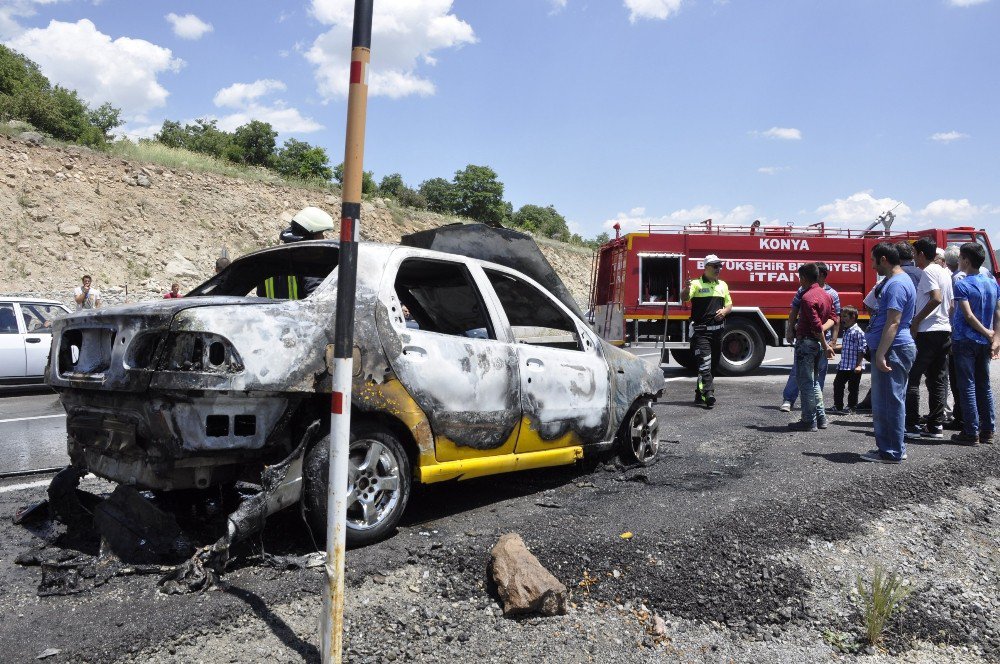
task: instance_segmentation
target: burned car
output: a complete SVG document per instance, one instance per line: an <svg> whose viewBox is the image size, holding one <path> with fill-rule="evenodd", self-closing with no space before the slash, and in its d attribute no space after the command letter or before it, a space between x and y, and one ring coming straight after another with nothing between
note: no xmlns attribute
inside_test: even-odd
<svg viewBox="0 0 1000 664"><path fill-rule="evenodd" d="M634 463L651 463L658 448L658 422L651 405L663 389L662 371L602 341L584 322L575 304L535 246L534 278L501 263L476 258L472 253L515 265L519 236L463 227L480 239L443 252L414 245L449 247L449 234L411 238L411 246L364 243L359 246L347 543L355 545L376 541L392 530L406 507L413 483L432 483L565 464L616 450ZM301 499L314 530L325 526L329 435L305 436L313 422L328 430L331 356L339 248L337 241L317 240L275 247L248 254L182 298L84 311L56 320L47 381L59 394L66 411L69 455L75 468L115 482L157 492L201 489L260 479L269 467L282 469L268 484L258 520Z"/></svg>

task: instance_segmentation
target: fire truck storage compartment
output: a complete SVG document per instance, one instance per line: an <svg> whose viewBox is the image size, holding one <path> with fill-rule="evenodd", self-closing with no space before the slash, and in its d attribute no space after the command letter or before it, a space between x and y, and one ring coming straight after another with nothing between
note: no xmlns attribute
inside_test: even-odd
<svg viewBox="0 0 1000 664"><path fill-rule="evenodd" d="M654 253L639 253L639 263L640 282L642 286L640 293L640 304L649 304L664 303L669 298L671 304L680 304L680 299L682 256L678 254Z"/></svg>

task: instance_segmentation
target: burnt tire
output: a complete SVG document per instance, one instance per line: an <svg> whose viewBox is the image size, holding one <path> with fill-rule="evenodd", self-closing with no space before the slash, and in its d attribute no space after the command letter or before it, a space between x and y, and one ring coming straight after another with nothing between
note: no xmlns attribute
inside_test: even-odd
<svg viewBox="0 0 1000 664"><path fill-rule="evenodd" d="M693 351L686 349L676 349L670 351L672 357L678 364L689 372L696 373L698 369L698 362L694 355Z"/></svg>
<svg viewBox="0 0 1000 664"><path fill-rule="evenodd" d="M364 546L382 540L392 533L406 508L411 493L412 475L410 459L397 435L386 427L373 423L360 423L352 427L350 448L346 542L348 547ZM326 541L330 435L321 438L307 453L303 469L304 484L303 499L306 516L315 537Z"/></svg>
<svg viewBox="0 0 1000 664"><path fill-rule="evenodd" d="M616 450L622 461L628 465L636 465L649 466L655 462L659 445L659 426L658 419L652 407L652 399L644 398L638 400L630 409L621 424L616 437Z"/></svg>
<svg viewBox="0 0 1000 664"><path fill-rule="evenodd" d="M764 359L766 347L758 326L748 319L736 318L726 322L720 341L720 350L719 359L714 369L714 373L721 376L735 377L750 374L758 368Z"/></svg>

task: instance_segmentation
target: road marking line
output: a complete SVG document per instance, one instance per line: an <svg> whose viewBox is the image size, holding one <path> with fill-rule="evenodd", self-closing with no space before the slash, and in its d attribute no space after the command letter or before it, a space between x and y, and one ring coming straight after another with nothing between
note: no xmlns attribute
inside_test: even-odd
<svg viewBox="0 0 1000 664"><path fill-rule="evenodd" d="M765 363L769 363L783 361L787 361L786 358L771 358L773 359L769 359L762 361Z"/></svg>
<svg viewBox="0 0 1000 664"><path fill-rule="evenodd" d="M65 413L61 414L47 415L26 417L20 418L0 419L0 424L24 421L45 419L56 418L62 418L67 417Z"/></svg>
<svg viewBox="0 0 1000 664"><path fill-rule="evenodd" d="M0 487L0 493L12 492L45 486L49 485L51 483L51 479L22 484Z"/></svg>
<svg viewBox="0 0 1000 664"><path fill-rule="evenodd" d="M694 377L684 376L680 376L682 377L678 377L668 378L664 379L664 382L670 382L680 380L690 380L694 379Z"/></svg>

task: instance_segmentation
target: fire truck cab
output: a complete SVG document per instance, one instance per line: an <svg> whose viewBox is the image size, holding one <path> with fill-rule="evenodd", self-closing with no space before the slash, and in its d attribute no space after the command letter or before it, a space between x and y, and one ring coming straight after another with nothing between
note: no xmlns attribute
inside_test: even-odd
<svg viewBox="0 0 1000 664"><path fill-rule="evenodd" d="M916 241L919 237L932 236L941 248L976 241L985 247L987 258L984 268L996 273L996 258L985 230L968 227L900 232L830 228L821 222L807 226L722 226L709 220L689 226L648 225L643 232L631 232L603 244L594 255L589 315L596 331L608 341L619 345L661 348L662 362L669 362L669 358L690 369L695 366L690 346L689 305L682 303L682 292L690 280L702 274L706 254L717 254L723 261L722 279L728 283L734 306L723 332L721 357L715 369L720 375L739 376L755 371L764 359L766 347L784 345L785 326L792 298L798 286L798 267L805 262L823 261L831 268L827 282L839 292L842 305L857 306L864 326L869 318L861 303L878 279L870 260L870 251L879 241Z"/></svg>

